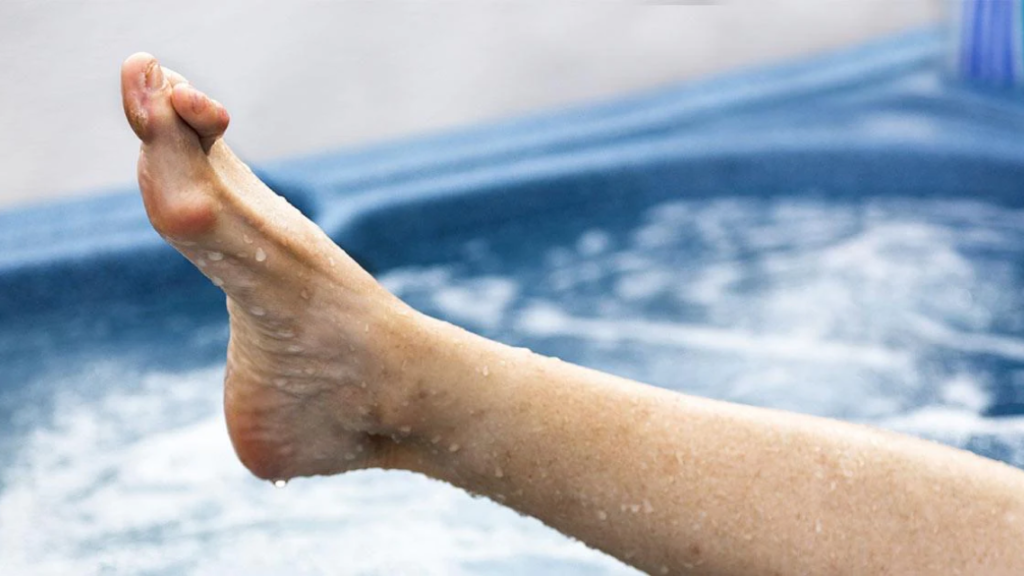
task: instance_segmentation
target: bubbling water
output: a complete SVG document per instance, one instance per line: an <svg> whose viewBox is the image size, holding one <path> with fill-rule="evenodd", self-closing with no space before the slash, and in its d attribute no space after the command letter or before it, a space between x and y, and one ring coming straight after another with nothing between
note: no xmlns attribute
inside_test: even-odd
<svg viewBox="0 0 1024 576"><path fill-rule="evenodd" d="M503 254L500 240L474 239L471 257L460 263L400 269L385 275L383 283L418 309L463 324L489 337L663 387L721 399L859 421L933 438L1024 467L1024 212L971 201L884 198L838 202L796 197L771 199L727 198L671 201L652 207L635 222L587 231L529 255Z"/></svg>
<svg viewBox="0 0 1024 576"><path fill-rule="evenodd" d="M490 237L471 240L473 257L459 262L391 270L381 280L415 307L506 342L668 388L713 397L855 420L935 438L1024 468L1024 213L978 203L895 199L852 202L718 198L664 203L616 226L590 227L517 255ZM223 365L168 374L157 365L140 368L105 347L96 360L52 378L53 414L23 421L0 452L0 543L5 574L130 573L255 573L320 574L337 572L443 574L636 574L623 565L508 509L410 473L370 471L288 482L288 490L269 490L242 467L231 448L222 411ZM215 338L205 329L159 341L183 357L213 347L222 356L224 327L218 325ZM594 515L594 519L661 513L639 495ZM477 449L434 435L429 447L461 458ZM0 406L43 406L42 399L0 395ZM693 531L714 529L704 511L682 521ZM827 534L835 529L811 518L810 531ZM486 367L488 373L517 369L510 363ZM507 482L508 471L494 467L495 482ZM853 459L845 470L855 478L861 464ZM825 487L839 493L846 479ZM137 383L127 390L111 383ZM54 365L72 361L64 353Z"/></svg>

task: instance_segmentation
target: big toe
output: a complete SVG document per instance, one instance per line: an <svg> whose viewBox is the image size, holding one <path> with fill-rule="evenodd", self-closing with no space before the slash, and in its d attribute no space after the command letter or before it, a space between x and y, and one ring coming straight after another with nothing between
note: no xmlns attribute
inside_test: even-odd
<svg viewBox="0 0 1024 576"><path fill-rule="evenodd" d="M152 55L145 53L135 53L122 63L121 74L122 96L125 114L132 129L143 142L150 142L164 134L176 131L177 115L170 101L172 87L159 63Z"/></svg>

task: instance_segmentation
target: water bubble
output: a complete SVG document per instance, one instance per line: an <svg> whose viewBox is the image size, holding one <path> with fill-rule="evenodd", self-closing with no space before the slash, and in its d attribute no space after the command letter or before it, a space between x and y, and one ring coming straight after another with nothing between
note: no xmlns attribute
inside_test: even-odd
<svg viewBox="0 0 1024 576"><path fill-rule="evenodd" d="M255 253L255 260L258 262L263 262L265 261L267 257L265 251L261 248L257 248L256 252Z"/></svg>
<svg viewBox="0 0 1024 576"><path fill-rule="evenodd" d="M460 448L459 444L455 443L454 443L449 446L449 452L453 453L457 452Z"/></svg>
<svg viewBox="0 0 1024 576"><path fill-rule="evenodd" d="M243 233L243 240L246 244L250 244L252 243L252 239L246 234Z"/></svg>
<svg viewBox="0 0 1024 576"><path fill-rule="evenodd" d="M208 259L212 261L219 261L223 260L224 256L221 252L212 251L207 254Z"/></svg>
<svg viewBox="0 0 1024 576"><path fill-rule="evenodd" d="M284 479L278 479L273 481L273 486L278 489L282 489L286 487L288 481Z"/></svg>

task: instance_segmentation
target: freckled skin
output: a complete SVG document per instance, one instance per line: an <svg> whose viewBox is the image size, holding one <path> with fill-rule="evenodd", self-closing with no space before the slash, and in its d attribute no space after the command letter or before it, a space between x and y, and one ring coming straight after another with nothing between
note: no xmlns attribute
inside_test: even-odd
<svg viewBox="0 0 1024 576"><path fill-rule="evenodd" d="M225 292L232 325L224 392L229 435L241 462L260 478L277 480L375 467L416 471L494 499L649 573L729 575L1024 574L1024 472L933 443L834 421L695 398L625 380L495 343L415 312L388 293L315 226L260 182L221 140L230 118L224 108L147 54L135 54L122 66L122 92L126 118L140 140L139 180L147 212L156 230Z"/></svg>

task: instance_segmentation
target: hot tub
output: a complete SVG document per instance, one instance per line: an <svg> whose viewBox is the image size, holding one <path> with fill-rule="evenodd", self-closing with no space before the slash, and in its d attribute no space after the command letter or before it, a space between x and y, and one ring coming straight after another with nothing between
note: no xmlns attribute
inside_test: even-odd
<svg viewBox="0 0 1024 576"><path fill-rule="evenodd" d="M418 308L507 343L688 393L857 421L921 435L1024 468L1024 108L1010 96L974 92L948 84L936 73L941 48L939 35L928 30L824 58L451 134L264 165L256 170L395 292ZM226 318L223 296L150 230L135 189L91 199L0 214L0 564L5 574L319 574L614 574L634 571L507 509L413 474L367 471L329 479L297 479L281 491L250 476L232 455L220 409Z"/></svg>

